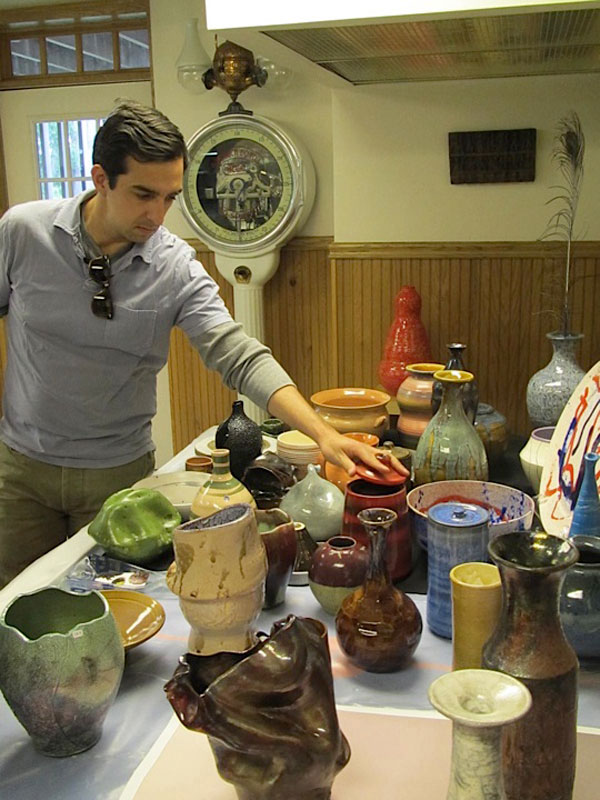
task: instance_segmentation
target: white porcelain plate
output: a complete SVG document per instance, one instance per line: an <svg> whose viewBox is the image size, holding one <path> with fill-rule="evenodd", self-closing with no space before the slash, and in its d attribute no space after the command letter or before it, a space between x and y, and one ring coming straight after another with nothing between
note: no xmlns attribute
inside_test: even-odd
<svg viewBox="0 0 600 800"><path fill-rule="evenodd" d="M566 537L570 527L574 508L583 475L584 455L589 452L600 453L600 361L592 367L579 384L571 396L560 417L551 440L549 449L550 455L543 467L540 485L539 500L540 517L544 528L548 533ZM600 470L596 476L600 487Z"/></svg>
<svg viewBox="0 0 600 800"><path fill-rule="evenodd" d="M177 509L184 517L189 516L189 511L194 498L199 489L210 477L209 473L186 471L173 472L154 474L141 480L134 484L134 488L148 488L160 491Z"/></svg>

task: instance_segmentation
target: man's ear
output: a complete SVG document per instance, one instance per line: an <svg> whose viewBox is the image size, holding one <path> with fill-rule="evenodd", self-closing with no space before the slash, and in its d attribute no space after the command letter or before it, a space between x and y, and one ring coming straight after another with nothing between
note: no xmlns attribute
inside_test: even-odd
<svg viewBox="0 0 600 800"><path fill-rule="evenodd" d="M109 188L109 179L107 174L103 167L98 164L93 164L91 171L91 175L96 191L100 194L105 195Z"/></svg>

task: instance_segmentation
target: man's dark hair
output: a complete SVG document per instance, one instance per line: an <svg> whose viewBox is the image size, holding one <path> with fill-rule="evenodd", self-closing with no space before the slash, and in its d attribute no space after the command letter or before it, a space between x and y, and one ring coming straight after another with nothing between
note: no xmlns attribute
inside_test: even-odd
<svg viewBox="0 0 600 800"><path fill-rule="evenodd" d="M128 155L140 162L165 162L183 158L185 168L187 164L187 150L183 136L177 127L162 112L134 101L125 100L119 102L107 118L96 134L93 149L93 163L101 165L108 175L110 189L114 188L118 175L126 172L125 160Z"/></svg>

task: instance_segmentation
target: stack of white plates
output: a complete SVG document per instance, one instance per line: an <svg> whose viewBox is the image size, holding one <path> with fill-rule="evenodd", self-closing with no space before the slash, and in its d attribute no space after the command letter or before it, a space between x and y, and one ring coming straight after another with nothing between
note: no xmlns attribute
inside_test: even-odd
<svg viewBox="0 0 600 800"><path fill-rule="evenodd" d="M279 435L277 439L277 453L282 459L295 466L305 466L310 463L320 463L320 450L316 442L298 430L290 430Z"/></svg>

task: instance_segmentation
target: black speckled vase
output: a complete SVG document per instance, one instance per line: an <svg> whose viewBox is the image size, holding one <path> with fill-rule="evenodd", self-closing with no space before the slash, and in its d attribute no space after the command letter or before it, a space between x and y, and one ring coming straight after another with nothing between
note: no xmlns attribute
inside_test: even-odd
<svg viewBox="0 0 600 800"><path fill-rule="evenodd" d="M216 432L215 441L216 448L227 448L230 452L230 466L232 474L241 481L246 467L261 453L262 443L262 432L259 426L244 413L243 401L235 401L232 406L232 414L220 424Z"/></svg>

